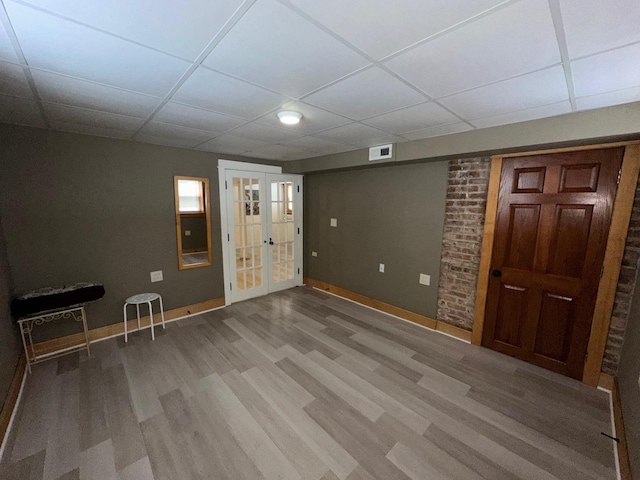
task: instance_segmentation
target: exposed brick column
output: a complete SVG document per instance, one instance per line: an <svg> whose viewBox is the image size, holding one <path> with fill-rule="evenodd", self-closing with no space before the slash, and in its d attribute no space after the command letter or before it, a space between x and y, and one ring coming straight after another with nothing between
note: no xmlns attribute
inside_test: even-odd
<svg viewBox="0 0 640 480"><path fill-rule="evenodd" d="M473 324L477 280L481 251L490 167L490 160L486 158L450 160L446 204L437 313L437 320L471 331Z"/></svg>
<svg viewBox="0 0 640 480"><path fill-rule="evenodd" d="M636 191L622 263L621 271L618 282L611 322L602 368L603 372L614 375L617 373L621 351L637 278L640 261L640 183L639 181Z"/></svg>

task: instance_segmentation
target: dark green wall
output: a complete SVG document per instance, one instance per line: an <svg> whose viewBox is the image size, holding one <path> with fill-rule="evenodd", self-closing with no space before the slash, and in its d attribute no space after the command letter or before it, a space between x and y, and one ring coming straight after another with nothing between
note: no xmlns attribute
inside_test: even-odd
<svg viewBox="0 0 640 480"><path fill-rule="evenodd" d="M41 287L69 284L81 281L103 282L107 293L103 299L86 307L89 325L94 328L122 321L122 304L129 295L149 291L163 295L165 309L172 309L224 296L221 256L220 221L216 154L110 139L5 125L0 125L0 150L3 159L0 174L0 215L4 223L8 262L12 273L15 292L19 293ZM210 178L213 261L212 266L179 271L178 267L173 184L174 175L205 177ZM163 270L164 281L151 284L149 273L156 270ZM68 333L61 326L56 333ZM225 154L226 159L241 160Z"/></svg>
<svg viewBox="0 0 640 480"><path fill-rule="evenodd" d="M9 306L11 295L11 278L7 261L4 235L1 220L0 223L0 410L4 404L19 358L22 348L20 343L18 330L15 323L10 314Z"/></svg>
<svg viewBox="0 0 640 480"><path fill-rule="evenodd" d="M183 251L198 249L198 251L207 250L207 240L206 217L196 217L182 216L181 220L182 236L182 245ZM186 237L185 232L186 230L190 231L190 235Z"/></svg>
<svg viewBox="0 0 640 480"><path fill-rule="evenodd" d="M434 318L436 310L448 169L447 161L372 168L371 169L307 175L305 179L304 204L305 218L305 276L328 283ZM420 273L431 274L431 286L427 287L418 283ZM337 218L338 228L330 227L330 218ZM385 273L378 273L379 263L385 263ZM319 256L313 257L311 251L316 251Z"/></svg>
<svg viewBox="0 0 640 480"><path fill-rule="evenodd" d="M640 389L639 385L640 371L640 282L636 282L631 309L629 316L619 365L617 378L620 394L630 461L634 479L640 479L640 415L639 411L640 401Z"/></svg>

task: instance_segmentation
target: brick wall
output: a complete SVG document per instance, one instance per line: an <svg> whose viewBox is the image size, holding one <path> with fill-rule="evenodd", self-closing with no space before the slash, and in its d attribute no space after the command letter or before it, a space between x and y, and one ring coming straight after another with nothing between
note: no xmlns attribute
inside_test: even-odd
<svg viewBox="0 0 640 480"><path fill-rule="evenodd" d="M621 350L632 300L632 295L636 284L640 259L640 181L637 187L622 264L620 276L618 282L611 323L603 362L602 371L609 374L616 375L619 362Z"/></svg>
<svg viewBox="0 0 640 480"><path fill-rule="evenodd" d="M486 158L474 158L450 161L446 204L437 316L438 320L472 331L475 305L475 298L484 224L484 216L489 177L490 161ZM613 314L603 363L602 372L616 374L634 289L640 264L640 181L637 190L616 295Z"/></svg>
<svg viewBox="0 0 640 480"><path fill-rule="evenodd" d="M489 158L470 158L472 159L450 160L447 192L439 291L438 296L437 319L467 330L472 330L475 304L475 297L482 242L490 166Z"/></svg>

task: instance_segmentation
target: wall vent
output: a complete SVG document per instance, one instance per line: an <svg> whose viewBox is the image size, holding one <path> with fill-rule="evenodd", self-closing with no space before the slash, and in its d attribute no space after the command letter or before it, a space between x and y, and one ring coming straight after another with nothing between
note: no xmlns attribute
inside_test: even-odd
<svg viewBox="0 0 640 480"><path fill-rule="evenodd" d="M382 146L371 147L369 150L369 161L373 161L387 159L391 159L393 156L393 144L380 145Z"/></svg>

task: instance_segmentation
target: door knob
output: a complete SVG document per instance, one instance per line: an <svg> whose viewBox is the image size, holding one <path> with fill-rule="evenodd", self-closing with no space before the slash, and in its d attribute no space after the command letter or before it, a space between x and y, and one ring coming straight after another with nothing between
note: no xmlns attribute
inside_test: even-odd
<svg viewBox="0 0 640 480"><path fill-rule="evenodd" d="M274 242L273 242L271 237L270 236L269 243L270 245L274 245Z"/></svg>
<svg viewBox="0 0 640 480"><path fill-rule="evenodd" d="M495 277L500 277L502 274L501 270L497 270L497 269L492 271L492 275Z"/></svg>

